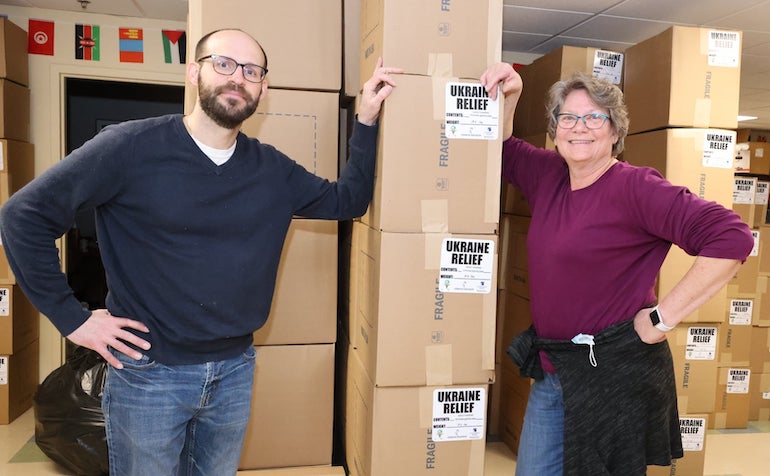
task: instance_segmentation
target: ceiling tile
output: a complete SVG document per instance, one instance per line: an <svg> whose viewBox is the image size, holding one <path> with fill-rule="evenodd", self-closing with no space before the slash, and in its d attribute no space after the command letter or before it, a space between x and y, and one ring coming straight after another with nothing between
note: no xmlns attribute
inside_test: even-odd
<svg viewBox="0 0 770 476"><path fill-rule="evenodd" d="M592 15L585 13L578 13L539 9L540 8L528 8L505 6L503 10L503 17L504 31L509 31L523 33L556 34L577 24L590 18Z"/></svg>
<svg viewBox="0 0 770 476"><path fill-rule="evenodd" d="M674 23L696 25L703 25L708 22L764 2L766 0L697 0L697 4L691 1L653 0L626 0L602 13L609 15L669 22Z"/></svg>
<svg viewBox="0 0 770 476"><path fill-rule="evenodd" d="M566 36L597 39L601 40L634 44L656 35L661 32L672 26L672 23L599 15L563 33Z"/></svg>
<svg viewBox="0 0 770 476"><path fill-rule="evenodd" d="M529 7L535 7L543 9L590 13L600 13L618 2L618 0L505 0L504 5L522 6Z"/></svg>
<svg viewBox="0 0 770 476"><path fill-rule="evenodd" d="M519 52L528 52L541 43L551 38L551 35L546 35L506 32L504 30L502 40L502 47L504 51Z"/></svg>

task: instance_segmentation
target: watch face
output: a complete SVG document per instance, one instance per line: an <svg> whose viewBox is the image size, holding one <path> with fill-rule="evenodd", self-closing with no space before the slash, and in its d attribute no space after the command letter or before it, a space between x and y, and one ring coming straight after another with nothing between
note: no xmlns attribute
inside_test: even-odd
<svg viewBox="0 0 770 476"><path fill-rule="evenodd" d="M653 309L653 310L650 314L650 318L652 322L653 325L657 325L661 322L657 309Z"/></svg>

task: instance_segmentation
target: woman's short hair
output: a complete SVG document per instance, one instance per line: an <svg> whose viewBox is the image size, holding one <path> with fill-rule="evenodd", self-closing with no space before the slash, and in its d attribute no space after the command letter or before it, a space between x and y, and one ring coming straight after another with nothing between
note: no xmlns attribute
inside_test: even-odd
<svg viewBox="0 0 770 476"><path fill-rule="evenodd" d="M573 74L570 78L554 83L550 89L546 106L546 112L548 123L548 133L551 139L555 138L557 123L557 116L560 112L566 98L570 93L576 90L585 90L593 102L609 111L610 121L610 126L617 135L618 139L612 149L612 154L615 158L624 150L624 139L628 131L629 121L627 109L624 100L622 90L607 80L597 78L585 73L579 72Z"/></svg>

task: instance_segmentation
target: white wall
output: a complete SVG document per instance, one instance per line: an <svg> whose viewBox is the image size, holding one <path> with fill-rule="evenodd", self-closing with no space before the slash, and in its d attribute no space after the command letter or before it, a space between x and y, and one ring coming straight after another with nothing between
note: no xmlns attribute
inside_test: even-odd
<svg viewBox="0 0 770 476"><path fill-rule="evenodd" d="M55 22L55 33L54 56L29 54L29 68L31 108L30 142L35 145L35 166L37 175L61 159L65 150L64 107L64 78L71 77L165 84L184 85L185 64L164 64L161 29L186 30L186 23L75 12L68 12L2 5L0 11L12 22L27 31L29 18ZM40 330L40 381L61 364L63 352L63 341L60 334L45 317L41 315ZM76 23L100 26L100 61L85 61L75 59L74 34ZM142 28L144 41L144 63L119 63L118 31L120 27ZM194 46L187 44L188 49Z"/></svg>

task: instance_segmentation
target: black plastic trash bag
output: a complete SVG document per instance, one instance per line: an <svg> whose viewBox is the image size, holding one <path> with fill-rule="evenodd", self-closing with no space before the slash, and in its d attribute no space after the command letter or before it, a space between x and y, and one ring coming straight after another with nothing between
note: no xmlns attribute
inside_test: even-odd
<svg viewBox="0 0 770 476"><path fill-rule="evenodd" d="M49 374L39 387L34 398L35 432L35 441L45 455L55 462L76 474L84 476L100 476L109 474L108 453L104 417L101 407L101 397L108 364L98 353L84 347L78 347L66 363Z"/></svg>

